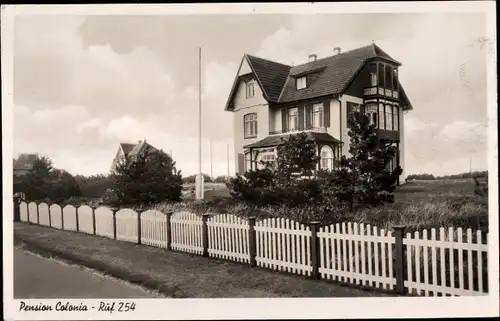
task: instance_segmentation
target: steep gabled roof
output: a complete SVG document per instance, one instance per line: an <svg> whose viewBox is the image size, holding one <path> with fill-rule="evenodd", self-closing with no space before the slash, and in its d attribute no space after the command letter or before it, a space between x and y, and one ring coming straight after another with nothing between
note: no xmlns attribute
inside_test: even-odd
<svg viewBox="0 0 500 321"><path fill-rule="evenodd" d="M128 156L130 152L131 152L135 145L134 144L126 143L122 143L120 144L123 151L126 157L127 156Z"/></svg>
<svg viewBox="0 0 500 321"><path fill-rule="evenodd" d="M36 154L20 154L16 160L14 160L13 167L14 170L23 170L32 169L34 163L38 157L38 155Z"/></svg>
<svg viewBox="0 0 500 321"><path fill-rule="evenodd" d="M288 78L278 101L282 103L312 98L329 95L341 94L347 87L358 71L364 65L367 60L377 57L389 60L399 65L401 64L395 60L374 44L373 44L328 57L296 66L291 69ZM296 90L295 79L297 76L320 69L324 69L318 75L316 79L305 88L300 90Z"/></svg>
<svg viewBox="0 0 500 321"><path fill-rule="evenodd" d="M277 102L290 70L290 66L250 55L249 54L245 54L238 69L238 73L245 59L246 60L263 93L265 99L269 102ZM239 81L238 82L239 77L237 73L224 110L228 110L232 109L231 103L236 92Z"/></svg>
<svg viewBox="0 0 500 321"><path fill-rule="evenodd" d="M267 100L271 102L278 102L278 100L291 68L290 66L246 54L249 64L262 88Z"/></svg>
<svg viewBox="0 0 500 321"><path fill-rule="evenodd" d="M390 61L399 66L402 64L394 59L374 43L369 45L362 47L339 54L299 65L293 67L247 54L245 54L242 63L246 59L262 90L265 98L268 102L280 103L284 103L330 95L338 95L343 93L359 71L369 59L379 58ZM296 90L295 78L309 73L316 73L316 78L305 89ZM225 109L229 111L232 107L231 105L238 83L238 74L233 84ZM409 108L412 109L411 105L402 87L400 86L401 97L407 100Z"/></svg>

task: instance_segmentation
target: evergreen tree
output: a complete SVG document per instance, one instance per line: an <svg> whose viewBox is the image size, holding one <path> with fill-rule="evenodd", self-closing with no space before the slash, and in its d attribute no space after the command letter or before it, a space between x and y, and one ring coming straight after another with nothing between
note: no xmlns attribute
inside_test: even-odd
<svg viewBox="0 0 500 321"><path fill-rule="evenodd" d="M390 144L382 142L377 136L375 125L370 125L368 116L355 111L348 119L348 126L349 130L348 134L350 138L349 157L343 156L340 161L340 167L336 174L332 177L331 185L336 185L338 198L343 201L347 201L352 211L356 204L362 204L366 206L374 206L386 202L393 202L393 193L396 187L398 179L402 172L401 167L397 167L392 171L387 167L396 154L396 148Z"/></svg>
<svg viewBox="0 0 500 321"><path fill-rule="evenodd" d="M128 159L124 160L118 164L115 174L112 175L113 183L113 190L118 204L137 205L153 203L158 203L162 201L179 201L182 194L182 179L181 172L176 169L174 160L167 154L162 151L143 150L144 151Z"/></svg>

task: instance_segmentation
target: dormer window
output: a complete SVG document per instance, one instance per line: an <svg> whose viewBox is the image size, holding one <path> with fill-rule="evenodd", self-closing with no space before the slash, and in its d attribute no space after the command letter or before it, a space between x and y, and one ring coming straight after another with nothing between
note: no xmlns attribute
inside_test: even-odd
<svg viewBox="0 0 500 321"><path fill-rule="evenodd" d="M252 79L246 83L246 97L249 98L253 98L255 95L255 81Z"/></svg>
<svg viewBox="0 0 500 321"><path fill-rule="evenodd" d="M296 86L297 90L303 89L307 87L306 80L306 76L301 76L303 77L298 77L296 80Z"/></svg>

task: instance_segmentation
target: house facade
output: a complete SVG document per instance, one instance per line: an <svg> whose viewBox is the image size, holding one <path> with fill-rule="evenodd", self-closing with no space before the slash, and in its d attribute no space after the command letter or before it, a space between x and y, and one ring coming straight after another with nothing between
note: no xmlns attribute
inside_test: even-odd
<svg viewBox="0 0 500 321"><path fill-rule="evenodd" d="M34 162L38 159L38 154L20 154L17 159L16 158L13 162L13 175L16 176L21 176L25 175L33 169Z"/></svg>
<svg viewBox="0 0 500 321"><path fill-rule="evenodd" d="M272 161L276 158L277 146L282 143L283 139L299 132L305 132L317 144L317 153L320 158L318 168L333 169L335 159L349 154L349 141L347 121L349 112L357 111L366 114L377 129L377 134L382 141L393 144L397 147L397 154L390 164L391 168L400 164L404 171L399 180L404 183L405 170L404 161L404 114L413 108L399 80L399 68L402 64L391 57L375 44L340 53L340 48L335 48L336 53L332 56L320 59L314 54L309 56L309 62L295 66L290 66L245 54L242 60L224 110L234 113L234 143L236 174L261 166L260 161Z"/></svg>
<svg viewBox="0 0 500 321"><path fill-rule="evenodd" d="M124 159L140 153L145 150L154 151L159 150L145 141L147 140L144 139L135 144L131 143L120 143L117 151L111 165L110 170L111 173L116 173L117 164Z"/></svg>

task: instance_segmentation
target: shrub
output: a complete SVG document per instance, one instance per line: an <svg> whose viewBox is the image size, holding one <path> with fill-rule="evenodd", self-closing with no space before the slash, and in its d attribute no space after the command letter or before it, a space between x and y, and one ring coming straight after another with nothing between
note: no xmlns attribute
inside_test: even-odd
<svg viewBox="0 0 500 321"><path fill-rule="evenodd" d="M191 175L184 178L183 181L184 183L188 184L192 184L196 182L196 177L198 176L196 173L195 175ZM212 182L212 180L210 176L206 174L202 174L204 178L204 182L207 183Z"/></svg>
<svg viewBox="0 0 500 321"><path fill-rule="evenodd" d="M116 205L133 205L138 206L142 204L157 203L164 201L179 201L182 194L182 177L180 172L175 168L175 163L171 157L162 151L150 151L147 150L131 158L128 158L120 162L117 167L116 174L112 174L113 184L113 189Z"/></svg>

